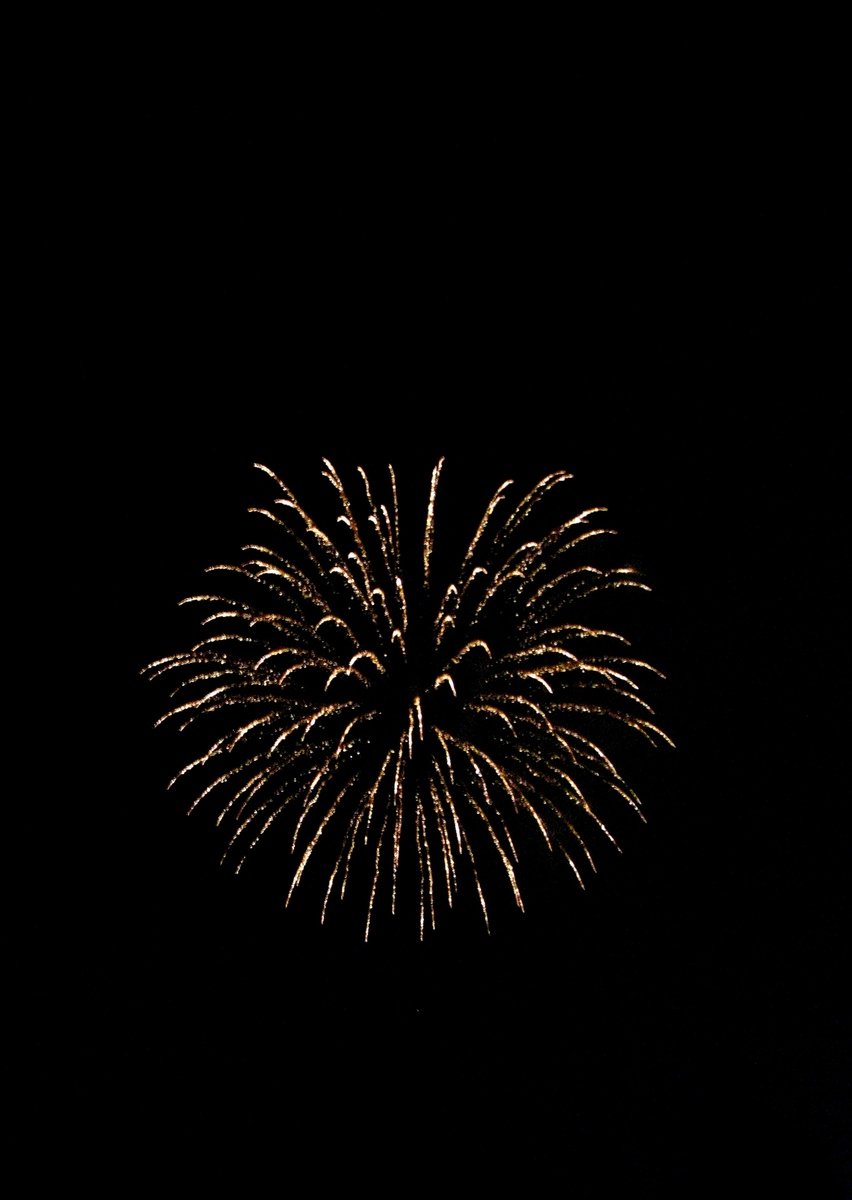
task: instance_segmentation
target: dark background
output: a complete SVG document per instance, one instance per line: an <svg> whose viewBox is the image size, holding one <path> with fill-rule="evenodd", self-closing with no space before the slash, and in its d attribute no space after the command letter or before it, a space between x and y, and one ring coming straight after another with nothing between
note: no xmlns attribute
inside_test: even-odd
<svg viewBox="0 0 852 1200"><path fill-rule="evenodd" d="M815 1196L842 1196L849 1177L848 794L840 704L847 628L844 569L849 251L842 115L849 96L829 78L687 69L620 88L594 73L573 72L532 94L505 82L449 100L436 82L413 102L390 95L115 79L42 93L33 120L32 363L20 450L29 604L35 613L28 732L37 734L12 806L23 826L10 849L13 938L25 1018L10 1036L23 1073L21 1138L40 1137L34 1166L91 1179L177 1166L191 1183L270 1162L277 1185L395 1181L395 1187L516 1185L531 1196L558 1185L576 1195L692 1193L696 1180L758 1192L785 1180ZM424 503L432 464L445 454L445 521L470 529L497 483L571 469L577 505L607 504L625 552L655 586L637 610L640 649L670 677L653 698L678 750L635 760L648 826L623 824L624 849L581 895L568 877L533 881L528 915L506 915L492 934L449 921L421 946L400 929L365 945L344 917L322 930L311 912L284 913L272 879L235 880L220 870L214 834L165 786L184 747L153 727L163 696L138 678L143 664L184 644L188 625L176 606L209 564L235 555L263 486L250 464L265 461L301 493L317 493L322 455L347 472L392 460Z"/></svg>

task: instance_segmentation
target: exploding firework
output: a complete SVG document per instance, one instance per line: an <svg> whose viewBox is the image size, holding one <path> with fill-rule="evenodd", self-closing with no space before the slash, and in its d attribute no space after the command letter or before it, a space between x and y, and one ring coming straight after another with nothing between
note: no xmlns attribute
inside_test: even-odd
<svg viewBox="0 0 852 1200"><path fill-rule="evenodd" d="M365 939L381 905L396 914L412 899L421 935L465 891L476 897L487 927L494 879L501 876L521 910L520 851L532 835L568 864L582 887L596 839L615 841L603 818L614 797L639 812L639 800L600 743L600 732L627 727L653 743L669 742L640 691L638 677L655 669L631 655L626 637L581 619L602 592L646 588L631 566L593 566L585 560L590 543L612 531L599 527L599 507L562 521L542 520L571 475L553 472L514 501L509 480L494 493L448 585L436 579L436 500L443 459L433 470L416 564L406 558L395 473L391 466L381 495L360 467L357 491L352 497L332 464L323 462L340 510L332 533L319 526L274 471L257 464L279 492L269 506L250 509L266 522L268 538L244 547L242 563L208 568L229 585L182 601L201 607L203 635L189 650L164 657L144 668L147 676L172 680L171 704L158 723L208 727L204 752L179 770L171 785L197 781L190 809L210 804L228 837L224 860L239 870L253 850L284 830L287 903L312 870L320 874L323 921L331 900L361 887L366 907Z"/></svg>

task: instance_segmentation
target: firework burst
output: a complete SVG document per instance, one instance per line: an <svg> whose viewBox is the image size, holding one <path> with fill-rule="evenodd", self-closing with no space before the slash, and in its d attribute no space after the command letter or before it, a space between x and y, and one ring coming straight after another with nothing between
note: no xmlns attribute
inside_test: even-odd
<svg viewBox="0 0 852 1200"><path fill-rule="evenodd" d="M288 847L287 903L313 869L321 875L323 921L330 902L358 886L366 899L365 939L381 904L396 914L414 896L421 938L465 888L476 897L487 927L494 866L521 910L520 851L530 831L569 865L582 887L596 838L615 842L602 816L613 797L639 812L639 801L599 742L601 730L627 727L653 743L669 742L640 691L639 677L655 669L631 655L626 637L580 619L591 597L618 589L648 589L631 567L596 567L585 560L590 543L612 531L599 526L600 507L554 523L541 520L571 475L553 472L515 500L509 480L494 493L449 585L436 578L436 500L443 459L433 470L416 567L405 559L396 479L392 466L380 495L363 469L352 497L334 467L325 459L323 477L333 486L340 511L331 533L318 525L274 471L257 464L278 491L269 506L252 509L266 525L268 537L245 547L242 563L208 568L227 584L182 601L201 609L202 636L189 650L151 662L144 674L173 681L169 707L158 723L207 727L206 750L178 772L171 784L195 784L190 810L209 804L227 833L226 859L239 871L255 847L285 830Z"/></svg>

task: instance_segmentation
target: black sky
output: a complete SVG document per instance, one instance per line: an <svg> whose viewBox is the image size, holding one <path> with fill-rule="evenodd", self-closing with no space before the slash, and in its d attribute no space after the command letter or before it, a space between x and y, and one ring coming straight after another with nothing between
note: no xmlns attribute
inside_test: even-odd
<svg viewBox="0 0 852 1200"><path fill-rule="evenodd" d="M172 1145L193 1179L270 1154L284 1177L310 1161L317 1180L456 1178L484 1188L509 1179L531 1197L559 1185L578 1195L691 1195L697 1177L759 1194L783 1180L841 1197L849 1168L848 795L839 704L847 606L841 583L847 541L839 507L848 475L841 425L849 397L849 244L839 85L685 72L623 91L582 72L518 101L509 88L451 104L390 102L111 81L43 99L34 137L33 366L21 443L39 667L31 782L19 793L12 915L23 953L24 1123L71 1148L75 1171L165 1161ZM307 914L284 915L267 881L237 884L216 866L216 838L164 788L182 747L152 728L161 698L137 678L142 664L177 647L187 628L176 607L207 565L236 553L259 485L250 464L261 460L310 493L325 454L343 470L392 460L425 496L432 463L445 454L446 520L471 524L499 481L573 470L578 504L607 504L627 555L655 585L639 620L642 649L669 674L657 706L679 749L638 763L649 825L624 829L626 850L582 896L547 879L529 913L491 934L450 925L421 947L391 934L365 949L345 921L323 932Z"/></svg>

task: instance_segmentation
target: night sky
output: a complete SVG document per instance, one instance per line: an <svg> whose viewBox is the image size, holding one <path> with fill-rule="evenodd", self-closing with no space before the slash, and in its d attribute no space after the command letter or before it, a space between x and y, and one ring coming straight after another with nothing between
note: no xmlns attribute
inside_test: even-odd
<svg viewBox="0 0 852 1200"><path fill-rule="evenodd" d="M31 1167L93 1182L175 1170L188 1186L271 1165L274 1188L332 1186L517 1187L519 1195L692 1195L697 1181L742 1195L789 1183L797 1195L844 1196L850 1175L849 794L841 679L846 648L847 444L839 425L849 400L849 213L839 134L842 88L766 76L733 79L686 71L621 91L582 71L518 98L508 84L440 103L426 94L410 105L269 86L252 91L114 79L44 96L34 122L32 310L36 341L15 460L26 528L24 599L36 616L24 783L15 784L8 921L25 1016L10 1036L21 1071L19 1144L39 1147ZM530 484L552 469L574 472L570 504L608 506L624 558L640 567L655 590L624 608L639 649L669 677L652 698L678 749L626 756L649 822L621 821L624 854L606 856L585 894L542 862L524 917L507 907L490 937L474 922L445 920L422 946L401 926L364 945L358 904L323 929L309 907L284 912L285 873L234 878L219 867L216 831L165 785L186 751L174 733L153 729L164 695L138 676L146 662L187 645L193 626L176 602L199 587L205 565L233 558L253 527L245 511L264 491L252 462L264 461L307 498L320 493L323 455L345 472L395 463L420 521L432 465L443 454L446 526L470 533L493 490L507 476Z"/></svg>

